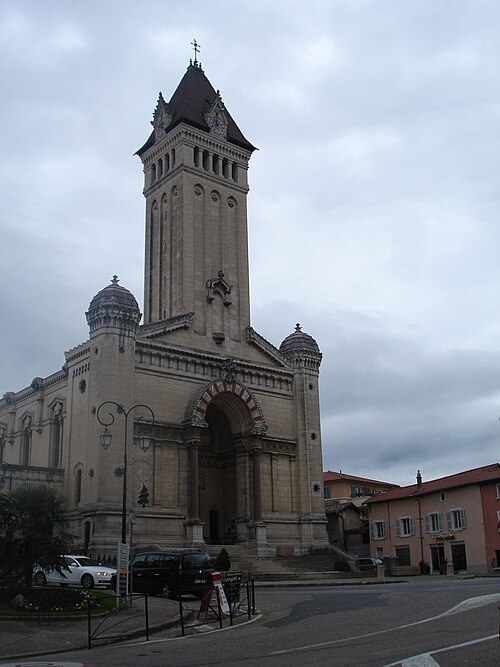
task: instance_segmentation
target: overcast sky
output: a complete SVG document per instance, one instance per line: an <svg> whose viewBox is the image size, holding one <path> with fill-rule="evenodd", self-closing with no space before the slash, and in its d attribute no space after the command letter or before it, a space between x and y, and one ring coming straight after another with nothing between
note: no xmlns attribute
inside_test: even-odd
<svg viewBox="0 0 500 667"><path fill-rule="evenodd" d="M0 136L0 259L2 338L0 349L0 394L29 385L33 377L54 373L64 362L63 352L89 338L84 314L92 297L116 274L143 304L144 208L142 166L133 153L146 141L159 90L168 101L188 66L193 37L201 44L200 62L246 138L259 148L250 162L249 214L252 326L277 346L297 322L317 340L324 355L321 372L323 467L400 484L413 483L418 468L426 480L500 460L500 85L500 4L494 0L317 0L179 1L167 0L0 0L1 131Z"/></svg>

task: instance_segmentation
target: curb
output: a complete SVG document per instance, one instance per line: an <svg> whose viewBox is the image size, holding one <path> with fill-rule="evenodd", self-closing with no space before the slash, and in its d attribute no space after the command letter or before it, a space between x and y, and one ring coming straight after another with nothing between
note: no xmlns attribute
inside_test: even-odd
<svg viewBox="0 0 500 667"><path fill-rule="evenodd" d="M67 653L74 651L89 650L86 642L84 645L74 646L51 650L45 650L20 654L15 654L3 656L0 655L0 661L2 662L6 660L15 660L34 657ZM144 635L144 630L139 631L131 631L126 637L116 638L110 640L106 642L102 642L99 647L118 643ZM156 632L169 629L179 624L178 618L175 620L155 625L149 628L150 635ZM16 619L8 619L12 620Z"/></svg>

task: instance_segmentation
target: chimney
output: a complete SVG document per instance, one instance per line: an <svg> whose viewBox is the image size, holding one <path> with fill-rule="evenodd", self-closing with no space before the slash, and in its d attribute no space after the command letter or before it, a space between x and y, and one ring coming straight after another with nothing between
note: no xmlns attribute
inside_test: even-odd
<svg viewBox="0 0 500 667"><path fill-rule="evenodd" d="M417 482L417 487L419 490L422 489L422 477L419 469L417 472L416 480Z"/></svg>

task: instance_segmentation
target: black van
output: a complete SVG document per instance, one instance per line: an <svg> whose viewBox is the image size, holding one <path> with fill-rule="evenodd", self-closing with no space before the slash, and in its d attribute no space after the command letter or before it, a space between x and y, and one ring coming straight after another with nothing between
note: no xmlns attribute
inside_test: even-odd
<svg viewBox="0 0 500 667"><path fill-rule="evenodd" d="M164 551L140 553L133 558L130 564L131 590L135 592L149 593L175 599L179 594L181 588L183 592L194 594L201 597L207 574L213 571L211 556L207 553L191 549L173 549Z"/></svg>

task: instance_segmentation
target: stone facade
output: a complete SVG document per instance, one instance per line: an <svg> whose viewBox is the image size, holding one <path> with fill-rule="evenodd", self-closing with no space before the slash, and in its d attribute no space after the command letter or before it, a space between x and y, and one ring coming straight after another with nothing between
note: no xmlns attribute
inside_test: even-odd
<svg viewBox="0 0 500 667"><path fill-rule="evenodd" d="M78 536L80 548L101 554L113 551L119 537L124 507L134 515L133 544L183 545L230 544L261 555L274 554L277 547L292 546L297 554L326 544L318 383L321 354L315 340L298 327L277 349L250 326L247 223L248 164L253 151L196 61L191 64L168 104L161 94L154 114L152 135L137 153L144 164L146 209L144 325L136 298L114 279L93 298L86 314L90 332L89 340L66 353L63 370L45 379L35 378L30 387L0 400L0 481L6 490L28 479L39 479L58 488L71 504L72 532ZM149 503L141 507L136 499L144 484L149 491ZM104 427L113 435L109 448L100 445ZM152 445L144 452L138 444L142 436L149 438ZM125 456L128 475L124 486L123 472Z"/></svg>

